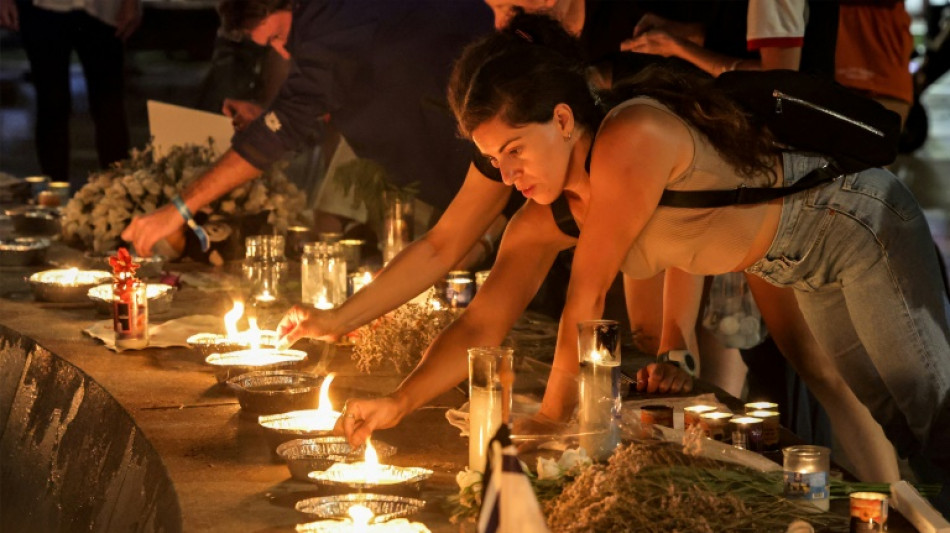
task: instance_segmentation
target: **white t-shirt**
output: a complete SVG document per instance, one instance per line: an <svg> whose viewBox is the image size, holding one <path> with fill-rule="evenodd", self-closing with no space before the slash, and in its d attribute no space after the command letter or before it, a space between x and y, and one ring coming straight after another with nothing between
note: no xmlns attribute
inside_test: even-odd
<svg viewBox="0 0 950 533"><path fill-rule="evenodd" d="M751 51L767 47L787 48L803 46L806 21L807 0L749 0L747 16L747 48Z"/></svg>

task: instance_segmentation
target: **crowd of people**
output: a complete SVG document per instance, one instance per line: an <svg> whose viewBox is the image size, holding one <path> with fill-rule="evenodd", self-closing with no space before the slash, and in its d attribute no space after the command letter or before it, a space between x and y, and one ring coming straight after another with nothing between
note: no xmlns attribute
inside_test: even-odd
<svg viewBox="0 0 950 533"><path fill-rule="evenodd" d="M261 107L225 103L238 128L228 152L173 203L133 220L122 236L143 254L167 236L184 231L192 214L287 154L321 143L331 128L338 131L356 156L377 160L399 183L422 182L420 197L441 215L431 228L385 266L372 283L334 310L293 307L282 320L278 331L289 344L303 337L333 340L393 310L432 285L455 266L492 253L503 230L489 278L461 316L435 339L419 364L396 390L382 398L348 400L337 429L358 444L375 430L389 427L467 377L467 347L499 345L565 252L570 264L552 369L539 413L516 423L524 429L566 423L576 406L577 322L603 317L607 294L619 273L638 350L659 355L684 348L702 358L702 376L740 394L745 377L739 368L791 365L826 409L843 448L861 480L890 482L899 479L898 456L923 480L950 481L950 304L933 239L916 199L886 168L867 168L765 203L683 209L661 205L663 192L786 187L832 161L829 154L800 152L784 146L713 83L713 78L729 71L787 69L833 78L905 117L913 94L909 79L909 20L901 2L774 0L691 2L576 0L499 0L471 1L381 0L221 0L223 29L241 34L290 61L276 97ZM771 356L759 361L710 339L698 322L710 276L742 271L769 330ZM650 392L690 390L693 377L683 367L661 360L640 370L637 386ZM11 25L10 0L3 0L0 20ZM567 232L563 214L575 225Z"/></svg>

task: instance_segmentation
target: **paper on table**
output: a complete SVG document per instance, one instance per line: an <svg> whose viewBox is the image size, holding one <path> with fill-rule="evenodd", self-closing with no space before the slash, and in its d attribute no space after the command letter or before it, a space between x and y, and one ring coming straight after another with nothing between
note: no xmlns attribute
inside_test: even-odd
<svg viewBox="0 0 950 533"><path fill-rule="evenodd" d="M221 317L209 315L193 315L167 321L161 324L149 324L149 344L146 348L178 346L187 346L187 339L194 334L208 332L214 333L222 331L223 321ZM109 349L116 350L113 320L110 319L96 322L82 331L87 334L102 341Z"/></svg>
<svg viewBox="0 0 950 533"><path fill-rule="evenodd" d="M230 147L230 140L234 133L230 118L223 115L193 109L151 100L146 102L153 149L156 155L164 155L171 147L188 144L207 145L209 138L213 139L213 149L216 155L220 155Z"/></svg>

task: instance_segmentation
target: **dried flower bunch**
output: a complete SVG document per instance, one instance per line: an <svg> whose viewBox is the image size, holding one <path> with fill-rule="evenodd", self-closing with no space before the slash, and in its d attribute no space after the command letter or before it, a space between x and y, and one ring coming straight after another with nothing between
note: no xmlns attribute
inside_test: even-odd
<svg viewBox="0 0 950 533"><path fill-rule="evenodd" d="M133 149L130 153L130 158L117 163L108 169L90 175L88 183L76 193L63 210L63 235L65 240L99 252L115 249L121 232L135 215L146 214L167 203L204 172L215 161L210 142L208 146L187 145L172 147L165 156L156 157L150 145L143 150ZM203 209L212 216L233 217L270 211L268 222L280 231L291 225L304 206L304 197L286 177L279 167L275 166L260 177L235 189Z"/></svg>
<svg viewBox="0 0 950 533"><path fill-rule="evenodd" d="M434 306L431 299L422 304L408 303L369 324L358 329L355 334L355 343L352 354L358 369L363 372L369 372L380 369L390 363L395 371L401 373L415 367L420 360L424 351L438 334L457 318L459 310L447 308L443 305Z"/></svg>
<svg viewBox="0 0 950 533"><path fill-rule="evenodd" d="M658 443L636 443L620 447L606 465L596 464L586 469L564 488L560 495L543 503L549 526L553 531L566 532L596 531L611 532L637 531L652 532L686 531L695 532L771 531L784 532L792 521L803 518L820 531L849 531L847 518L783 499L780 477L773 473L761 473L744 467L722 463L714 460L684 455L677 444Z"/></svg>

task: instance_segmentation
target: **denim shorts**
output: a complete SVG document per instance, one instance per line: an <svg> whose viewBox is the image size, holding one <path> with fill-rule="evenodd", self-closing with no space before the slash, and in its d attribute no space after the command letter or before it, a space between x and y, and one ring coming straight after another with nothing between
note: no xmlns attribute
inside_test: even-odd
<svg viewBox="0 0 950 533"><path fill-rule="evenodd" d="M950 307L933 240L917 200L893 174L883 169L868 169L785 198L776 236L766 256L745 270L776 286L793 288L802 313L817 341L835 361L841 374L881 426L902 457L920 453L949 474L950 468ZM789 152L784 159L785 185L793 183L813 169L826 163L822 158Z"/></svg>

